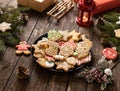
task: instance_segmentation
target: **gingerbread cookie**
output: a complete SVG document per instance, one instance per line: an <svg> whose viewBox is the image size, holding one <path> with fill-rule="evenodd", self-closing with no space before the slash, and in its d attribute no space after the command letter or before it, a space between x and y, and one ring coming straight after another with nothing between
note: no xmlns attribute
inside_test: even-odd
<svg viewBox="0 0 120 91"><path fill-rule="evenodd" d="M60 55L67 57L68 57L73 54L73 53L75 49L76 45L73 41L70 41L65 43L61 46L60 47L60 53L59 51Z"/></svg>
<svg viewBox="0 0 120 91"><path fill-rule="evenodd" d="M42 50L38 45L32 45L33 49L34 47L34 52L33 56L36 58L40 58L45 56L45 52L43 48Z"/></svg>
<svg viewBox="0 0 120 91"><path fill-rule="evenodd" d="M61 61L65 60L65 57L61 55L55 55L53 57L57 60L61 60L59 61L63 60Z"/></svg>
<svg viewBox="0 0 120 91"><path fill-rule="evenodd" d="M62 39L62 37L61 33L55 30L50 30L48 33L48 39L52 41L58 41L61 37Z"/></svg>
<svg viewBox="0 0 120 91"><path fill-rule="evenodd" d="M42 40L40 40L37 42L37 46L38 46L43 49L48 48L48 39L46 38L42 38Z"/></svg>
<svg viewBox="0 0 120 91"><path fill-rule="evenodd" d="M22 53L26 55L28 55L32 53L27 49L31 47L32 46L28 45L26 41L22 41L18 43L20 44L18 45L16 45L17 51L16 49L16 54L22 54Z"/></svg>
<svg viewBox="0 0 120 91"><path fill-rule="evenodd" d="M61 40L66 41L68 40L69 36L68 30L64 30L66 31L59 31L63 37L62 36Z"/></svg>
<svg viewBox="0 0 120 91"><path fill-rule="evenodd" d="M55 59L53 57L49 56L46 55L45 58L49 61L53 61L54 63Z"/></svg>
<svg viewBox="0 0 120 91"><path fill-rule="evenodd" d="M84 63L87 63L91 61L91 53L89 53L89 55L79 60L78 61L77 65L79 66Z"/></svg>
<svg viewBox="0 0 120 91"><path fill-rule="evenodd" d="M58 48L54 46L48 46L50 47L45 49L45 53L50 56L52 56L57 55L58 51Z"/></svg>
<svg viewBox="0 0 120 91"><path fill-rule="evenodd" d="M59 61L61 62L56 62L57 67L56 68L56 69L61 70L63 70L67 72L69 69L74 68L74 66L69 64L65 61Z"/></svg>
<svg viewBox="0 0 120 91"><path fill-rule="evenodd" d="M87 39L83 41L78 43L75 51L78 53L78 59L80 59L86 57L89 53L90 50L92 46L92 42L89 40Z"/></svg>
<svg viewBox="0 0 120 91"><path fill-rule="evenodd" d="M54 66L54 62L48 61L44 58L38 58L36 61L39 65L45 68L53 68Z"/></svg>
<svg viewBox="0 0 120 91"><path fill-rule="evenodd" d="M66 62L71 65L75 65L79 62L78 61L76 58L72 57L68 57L67 59L66 57Z"/></svg>
<svg viewBox="0 0 120 91"><path fill-rule="evenodd" d="M70 40L72 40L78 42L80 38L80 36L81 34L76 32L75 30L71 31L69 34Z"/></svg>

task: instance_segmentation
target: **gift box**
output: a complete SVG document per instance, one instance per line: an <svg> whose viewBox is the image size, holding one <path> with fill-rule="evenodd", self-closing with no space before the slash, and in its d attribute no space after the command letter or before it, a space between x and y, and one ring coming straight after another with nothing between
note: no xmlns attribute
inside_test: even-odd
<svg viewBox="0 0 120 91"><path fill-rule="evenodd" d="M42 12L50 6L54 4L56 1L57 0L17 0L19 5L21 5L29 7L34 10L39 11L37 12Z"/></svg>
<svg viewBox="0 0 120 91"><path fill-rule="evenodd" d="M105 11L111 9L115 8L120 6L120 0L93 0L96 2L96 6L97 6L95 10L94 11L94 15Z"/></svg>

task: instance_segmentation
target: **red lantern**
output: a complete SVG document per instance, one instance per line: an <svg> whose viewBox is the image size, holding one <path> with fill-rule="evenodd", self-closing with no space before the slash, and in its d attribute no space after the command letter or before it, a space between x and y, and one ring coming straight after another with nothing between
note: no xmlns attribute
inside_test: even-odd
<svg viewBox="0 0 120 91"><path fill-rule="evenodd" d="M93 24L93 19L92 18L93 14L92 14L94 9L96 8L95 2L92 0L79 0L78 5L78 10L79 8L78 12L78 16L76 20L76 23L80 26L84 26L82 27L87 26L88 26L92 24Z"/></svg>

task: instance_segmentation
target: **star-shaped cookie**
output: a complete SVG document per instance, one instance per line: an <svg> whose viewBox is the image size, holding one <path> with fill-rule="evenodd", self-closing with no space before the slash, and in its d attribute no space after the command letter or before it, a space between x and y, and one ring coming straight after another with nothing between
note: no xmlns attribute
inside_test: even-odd
<svg viewBox="0 0 120 91"><path fill-rule="evenodd" d="M74 29L73 31L69 32L69 34L70 40L77 41L79 41L79 38L81 34L76 32Z"/></svg>
<svg viewBox="0 0 120 91"><path fill-rule="evenodd" d="M5 32L7 30L11 29L10 25L11 27L11 23L3 22L0 24L0 31Z"/></svg>
<svg viewBox="0 0 120 91"><path fill-rule="evenodd" d="M69 36L68 30L64 30L66 31L59 31L63 36L62 40L63 39L65 41L67 41Z"/></svg>

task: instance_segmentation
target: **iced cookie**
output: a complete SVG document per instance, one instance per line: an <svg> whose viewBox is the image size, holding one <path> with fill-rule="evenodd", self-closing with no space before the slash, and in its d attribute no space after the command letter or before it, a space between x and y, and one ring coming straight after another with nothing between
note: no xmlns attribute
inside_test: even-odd
<svg viewBox="0 0 120 91"><path fill-rule="evenodd" d="M33 56L36 58L40 58L45 56L45 53L44 49L40 49L38 45L32 45L33 49L34 47L34 52Z"/></svg>
<svg viewBox="0 0 120 91"><path fill-rule="evenodd" d="M44 58L37 58L39 59L35 61L41 66L45 68L53 68L54 66L54 62L48 61Z"/></svg>
<svg viewBox="0 0 120 91"><path fill-rule="evenodd" d="M59 46L60 45L56 42L52 41L48 41L48 43L49 47L45 49L45 53L50 56L52 56L57 55Z"/></svg>
<svg viewBox="0 0 120 91"><path fill-rule="evenodd" d="M72 57L68 57L67 59L66 57L66 62L71 65L75 65L79 62L78 61L76 58Z"/></svg>
<svg viewBox="0 0 120 91"><path fill-rule="evenodd" d="M61 70L63 70L67 72L69 69L74 68L74 66L69 64L65 61L61 62L60 60L60 62L56 62L57 67L56 68L56 69Z"/></svg>
<svg viewBox="0 0 120 91"><path fill-rule="evenodd" d="M53 46L48 46L50 47L45 49L45 53L50 56L52 56L57 55L58 51L58 48Z"/></svg>
<svg viewBox="0 0 120 91"><path fill-rule="evenodd" d="M55 59L53 57L49 56L46 55L45 58L49 61L53 61L54 63Z"/></svg>
<svg viewBox="0 0 120 91"><path fill-rule="evenodd" d="M55 30L50 30L48 33L48 39L52 41L56 41L60 39L61 37L62 39L62 37L61 33Z"/></svg>
<svg viewBox="0 0 120 91"><path fill-rule="evenodd" d="M78 53L78 59L80 59L87 56L88 55L90 50L92 46L92 42L90 40L86 40L78 43L75 51Z"/></svg>
<svg viewBox="0 0 120 91"><path fill-rule="evenodd" d="M68 57L73 54L74 51L76 47L76 44L72 41L64 43L61 47L60 45L60 53L59 51L60 55L67 57Z"/></svg>
<svg viewBox="0 0 120 91"><path fill-rule="evenodd" d="M48 48L48 40L39 40L36 45L40 48L44 49L47 48Z"/></svg>
<svg viewBox="0 0 120 91"><path fill-rule="evenodd" d="M77 65L79 66L84 63L87 63L91 61L91 54L89 54L89 55L83 58L82 58L79 60L78 61Z"/></svg>
<svg viewBox="0 0 120 91"><path fill-rule="evenodd" d="M65 57L61 55L55 55L53 57L57 60L61 60L59 61L63 60L61 61L65 60Z"/></svg>
<svg viewBox="0 0 120 91"><path fill-rule="evenodd" d="M22 41L18 43L20 44L18 45L16 45L17 51L16 49L16 54L22 54L22 53L26 55L28 55L32 53L27 49L31 47L32 46L28 45L26 41Z"/></svg>
<svg viewBox="0 0 120 91"><path fill-rule="evenodd" d="M63 37L62 36L61 40L66 41L68 40L69 36L68 30L64 30L66 31L59 31Z"/></svg>
<svg viewBox="0 0 120 91"><path fill-rule="evenodd" d="M44 57L42 54L38 53L34 53L33 55L35 58L39 58Z"/></svg>
<svg viewBox="0 0 120 91"><path fill-rule="evenodd" d="M81 34L77 32L74 30L69 33L70 40L77 41L79 41L80 37Z"/></svg>
<svg viewBox="0 0 120 91"><path fill-rule="evenodd" d="M57 47L58 48L59 47L59 43L52 41L48 41L48 45L51 46Z"/></svg>

